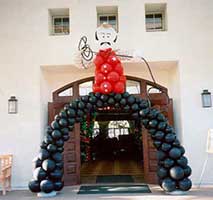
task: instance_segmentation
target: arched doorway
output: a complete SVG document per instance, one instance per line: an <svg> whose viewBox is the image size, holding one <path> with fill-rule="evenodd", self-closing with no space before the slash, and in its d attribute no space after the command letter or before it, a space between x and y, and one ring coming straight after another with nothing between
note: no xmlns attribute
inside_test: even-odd
<svg viewBox="0 0 213 200"><path fill-rule="evenodd" d="M145 99L149 98L153 106L159 109L168 119L170 124L173 125L173 116L172 99L168 99L168 92L166 88L160 85L157 85L150 81L134 77L127 76L127 82L126 89L129 93L142 98ZM70 139L65 143L64 150L64 181L65 185L70 185L79 184L80 182L81 156L80 158L81 151L80 146L80 125L76 123L74 129L70 135ZM73 82L53 92L53 102L48 104L49 120L49 124L54 120L54 116L60 112L64 105L77 98L86 95L92 91L92 86L94 77L91 77L84 79ZM157 183L157 162L156 149L153 145L152 140L150 134L149 136L146 128L142 128L143 156L144 179L146 183ZM148 93L149 89L151 92L148 98ZM109 118L113 115L108 115ZM99 119L101 116L99 114Z"/></svg>

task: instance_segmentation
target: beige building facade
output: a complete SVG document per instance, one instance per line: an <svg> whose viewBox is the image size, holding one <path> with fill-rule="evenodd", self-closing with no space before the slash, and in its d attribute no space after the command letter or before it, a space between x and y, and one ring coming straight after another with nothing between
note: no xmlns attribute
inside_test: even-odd
<svg viewBox="0 0 213 200"><path fill-rule="evenodd" d="M213 128L213 108L202 108L201 93L205 88L213 93L213 62L212 58L213 48L213 11L213 2L209 0L163 0L94 0L90 1L82 0L42 0L0 0L0 65L1 69L0 78L0 119L1 123L0 136L0 154L10 153L14 155L13 174L12 184L13 188L26 188L28 183L32 176L32 158L36 156L39 149L39 144L43 137L44 129L47 125L48 103L52 101L52 93L56 90L71 82L94 75L94 67L85 70L78 67L75 61L78 43L82 35L86 35L91 48L96 51L98 47L95 42L94 32L102 16L116 16L116 28L118 32L118 37L116 48L128 52L136 50L142 51L144 56L149 62L157 82L169 89L169 96L173 99L175 128L179 138L186 150L186 154L193 171L191 178L194 184L198 183L206 153L206 143L208 129ZM151 80L150 75L145 65L141 62L128 62L124 64L125 75ZM14 95L18 100L18 114L8 114L8 99ZM213 161L211 155L203 180L204 184L213 183L213 174L211 167ZM53 20L59 16L69 19L69 26L64 18L64 30L60 32L56 28L57 22ZM152 23L162 23L160 28L150 28L153 24L149 23L150 17ZM161 18L157 14L162 13Z"/></svg>

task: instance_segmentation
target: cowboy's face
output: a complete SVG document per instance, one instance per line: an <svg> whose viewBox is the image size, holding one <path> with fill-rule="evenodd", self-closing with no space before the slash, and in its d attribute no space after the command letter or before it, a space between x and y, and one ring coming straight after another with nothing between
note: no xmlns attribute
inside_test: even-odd
<svg viewBox="0 0 213 200"><path fill-rule="evenodd" d="M116 31L112 28L111 27L109 28L99 27L96 32L96 41L97 41L101 48L107 48L112 47L112 45L116 42L117 36L117 35Z"/></svg>

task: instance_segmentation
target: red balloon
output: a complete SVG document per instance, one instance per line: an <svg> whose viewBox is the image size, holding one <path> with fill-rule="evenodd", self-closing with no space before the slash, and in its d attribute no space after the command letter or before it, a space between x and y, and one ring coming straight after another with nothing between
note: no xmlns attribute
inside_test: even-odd
<svg viewBox="0 0 213 200"><path fill-rule="evenodd" d="M125 86L123 82L119 81L120 82L115 83L114 88L114 92L117 93L124 93Z"/></svg>
<svg viewBox="0 0 213 200"><path fill-rule="evenodd" d="M104 59L100 56L96 56L94 60L94 63L97 68L101 68L99 67L104 63Z"/></svg>
<svg viewBox="0 0 213 200"><path fill-rule="evenodd" d="M119 61L118 57L114 56L116 55L112 55L108 57L110 58L107 59L107 62L113 66L116 66L119 62L120 64L120 59Z"/></svg>
<svg viewBox="0 0 213 200"><path fill-rule="evenodd" d="M105 74L107 74L112 70L112 66L106 63L105 62L102 66L101 64L101 72Z"/></svg>
<svg viewBox="0 0 213 200"><path fill-rule="evenodd" d="M109 81L105 81L101 83L100 88L101 93L106 94L110 93L112 91L112 87L111 83L107 82Z"/></svg>
<svg viewBox="0 0 213 200"><path fill-rule="evenodd" d="M99 92L101 91L99 86L97 84L93 84L93 91L94 93Z"/></svg>
<svg viewBox="0 0 213 200"><path fill-rule="evenodd" d="M126 83L126 77L122 75L121 77L120 75L120 81L124 83Z"/></svg>
<svg viewBox="0 0 213 200"><path fill-rule="evenodd" d="M118 63L115 67L114 70L121 75L123 75L123 68L121 64L122 63Z"/></svg>
<svg viewBox="0 0 213 200"><path fill-rule="evenodd" d="M107 59L112 52L112 48L106 48L108 49L104 49L99 51L99 55L104 59Z"/></svg>
<svg viewBox="0 0 213 200"><path fill-rule="evenodd" d="M106 78L103 74L103 73L100 72L96 74L95 77L95 81L98 85L99 84L105 80L106 80Z"/></svg>
<svg viewBox="0 0 213 200"><path fill-rule="evenodd" d="M107 77L107 79L111 82L115 82L119 81L119 74L117 72L113 71L109 73Z"/></svg>

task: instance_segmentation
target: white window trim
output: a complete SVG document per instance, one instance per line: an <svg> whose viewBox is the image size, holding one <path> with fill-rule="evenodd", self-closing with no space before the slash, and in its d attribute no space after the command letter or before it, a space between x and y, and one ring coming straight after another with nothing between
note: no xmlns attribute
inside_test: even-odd
<svg viewBox="0 0 213 200"><path fill-rule="evenodd" d="M53 15L52 18L52 26L51 31L52 29L51 33L52 31L52 35L69 35L70 33L70 19L69 15ZM69 33L55 33L54 29L55 25L54 24L54 20L57 18L69 18Z"/></svg>
<svg viewBox="0 0 213 200"><path fill-rule="evenodd" d="M150 11L148 12L146 12L145 15L145 24L146 32L156 32L160 31L158 32L162 31L166 31L166 24L165 19L166 21L165 12L166 11L155 11L157 12L153 11L154 12ZM147 29L146 24L146 15L156 15L157 14L161 14L162 16L162 27L164 28L160 29Z"/></svg>
<svg viewBox="0 0 213 200"><path fill-rule="evenodd" d="M98 26L102 25L100 23L100 17L102 17L107 16L107 17L111 16L115 16L116 18L116 30L118 33L118 14L114 13L105 13L107 14L102 13L100 14L98 14L97 25Z"/></svg>

